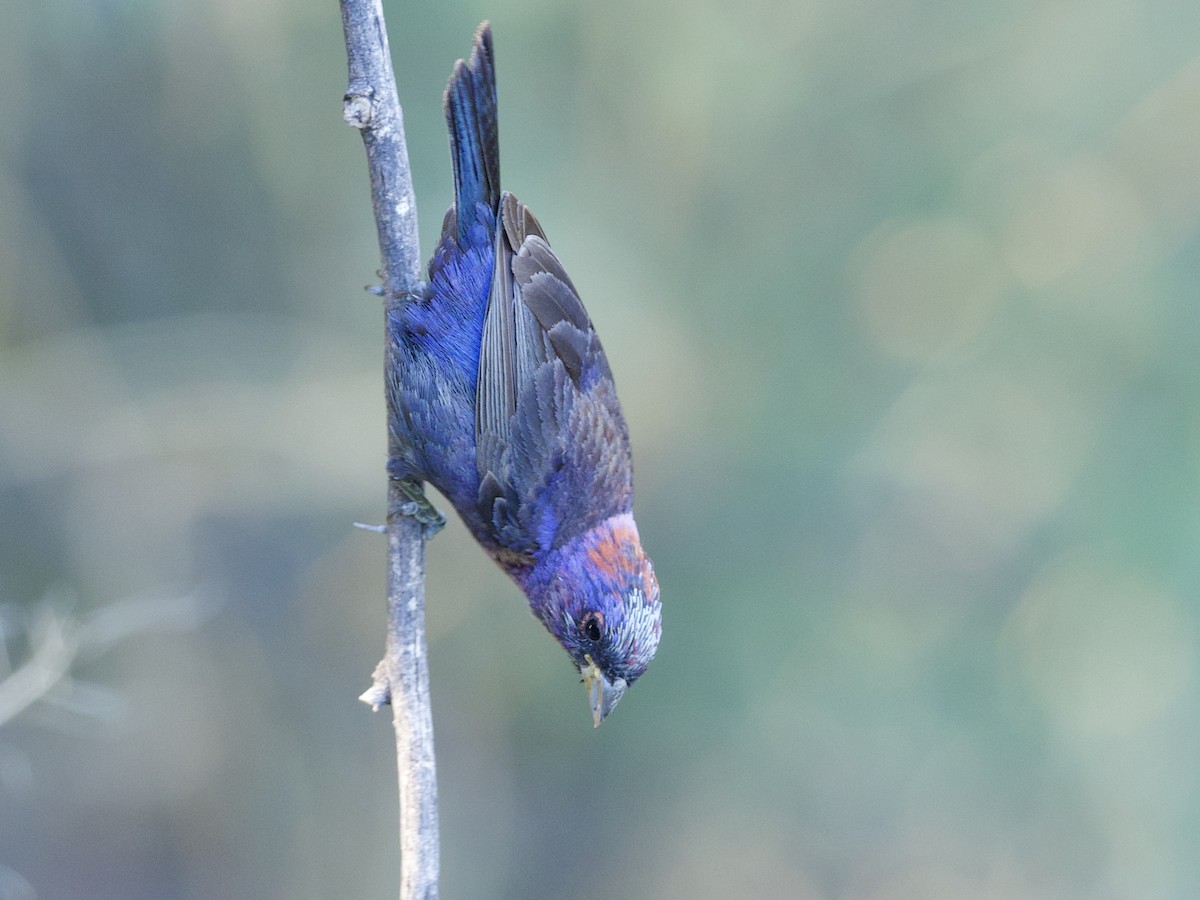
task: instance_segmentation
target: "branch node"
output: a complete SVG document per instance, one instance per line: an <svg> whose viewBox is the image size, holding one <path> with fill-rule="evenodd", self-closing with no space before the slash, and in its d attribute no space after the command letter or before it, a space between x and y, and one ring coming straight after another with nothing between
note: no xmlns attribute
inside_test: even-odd
<svg viewBox="0 0 1200 900"><path fill-rule="evenodd" d="M359 700L370 706L373 712L377 712L381 707L391 703L391 696L390 685L388 680L386 660L382 660L376 667L373 673L373 682L370 688L360 695Z"/></svg>
<svg viewBox="0 0 1200 900"><path fill-rule="evenodd" d="M343 118L347 124L360 130L367 128L372 124L375 114L374 91L370 85L362 82L355 82L350 85L343 99Z"/></svg>

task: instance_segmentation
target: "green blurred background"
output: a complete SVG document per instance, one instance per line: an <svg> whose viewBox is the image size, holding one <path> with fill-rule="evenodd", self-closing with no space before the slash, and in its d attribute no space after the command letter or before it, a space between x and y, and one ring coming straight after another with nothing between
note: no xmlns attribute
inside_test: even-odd
<svg viewBox="0 0 1200 900"><path fill-rule="evenodd" d="M1186 0L951 3L920 1L495 3L387 4L427 255L452 192L440 92L482 17L496 28L505 184L536 210L603 334L634 436L640 526L662 582L666 633L656 664L599 732L569 663L455 521L429 548L428 619L442 809L443 895L452 898L1180 898L1200 896L1200 692L1196 689L1200 584L1200 7ZM119 601L125 638L78 657L70 680L0 727L0 899L394 897L398 868L391 719L356 702L383 647L383 541L350 523L383 519L384 451L380 302L361 290L379 266L361 142L340 120L346 69L336 3L17 0L5 9L0 68L0 675L27 662L53 621L84 621Z"/></svg>

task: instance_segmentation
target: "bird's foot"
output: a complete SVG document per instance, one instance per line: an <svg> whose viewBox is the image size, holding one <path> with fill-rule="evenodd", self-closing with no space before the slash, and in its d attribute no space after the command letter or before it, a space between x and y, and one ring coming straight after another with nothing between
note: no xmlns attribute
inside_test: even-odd
<svg viewBox="0 0 1200 900"><path fill-rule="evenodd" d="M388 278L384 271L380 270L375 273L380 282L364 286L365 291L377 297L383 298L391 304L402 306L409 302L420 299L424 287L423 283L413 290L392 290L387 287Z"/></svg>
<svg viewBox="0 0 1200 900"><path fill-rule="evenodd" d="M401 499L395 510L398 514L413 518L422 525L423 535L427 541L445 526L446 522L445 518L430 502L425 495L420 481L412 478L402 478L395 480Z"/></svg>

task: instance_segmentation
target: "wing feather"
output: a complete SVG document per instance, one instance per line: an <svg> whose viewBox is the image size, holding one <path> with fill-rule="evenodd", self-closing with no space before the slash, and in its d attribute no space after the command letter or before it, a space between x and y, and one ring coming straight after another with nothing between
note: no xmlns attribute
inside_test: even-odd
<svg viewBox="0 0 1200 900"><path fill-rule="evenodd" d="M563 542L610 515L629 510L632 500L632 475L627 433L603 350L582 301L532 213L509 193L501 195L493 278L484 324L477 389L476 426L480 511L502 547L532 554Z"/></svg>

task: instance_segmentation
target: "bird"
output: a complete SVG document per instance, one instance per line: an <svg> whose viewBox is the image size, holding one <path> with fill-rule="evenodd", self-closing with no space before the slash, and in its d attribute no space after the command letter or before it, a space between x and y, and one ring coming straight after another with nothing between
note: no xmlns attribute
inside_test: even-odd
<svg viewBox="0 0 1200 900"><path fill-rule="evenodd" d="M388 308L386 373L389 415L389 476L436 518L420 487L430 482L448 499L478 543L524 592L531 611L567 653L585 685L594 725L598 727L651 662L660 644L662 617L659 585L633 516L633 472L629 434L604 349L578 292L532 211L500 185L496 79L491 26L485 21L477 31L468 60L457 60L443 99L453 163L454 197L421 287Z"/></svg>

